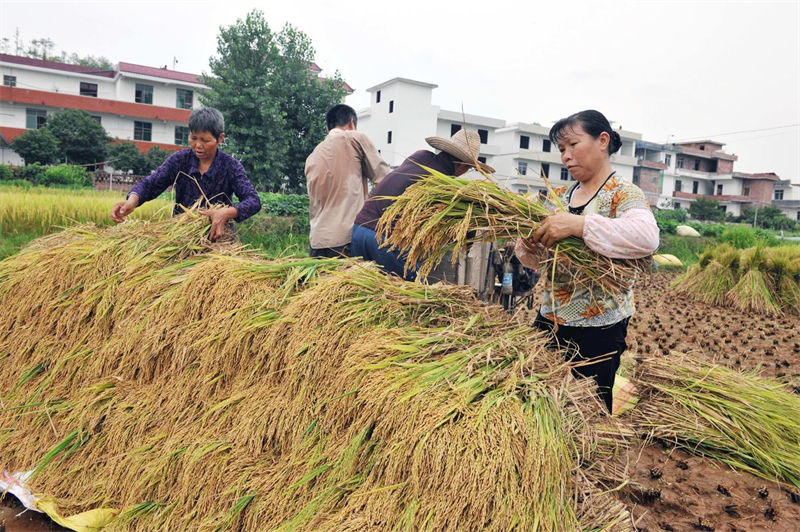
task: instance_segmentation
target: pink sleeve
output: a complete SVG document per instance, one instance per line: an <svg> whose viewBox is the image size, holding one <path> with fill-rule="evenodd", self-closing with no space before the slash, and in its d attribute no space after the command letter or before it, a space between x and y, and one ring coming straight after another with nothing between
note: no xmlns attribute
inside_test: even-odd
<svg viewBox="0 0 800 532"><path fill-rule="evenodd" d="M659 244L659 230L653 215L649 209L636 208L627 210L617 218L607 218L599 215L591 214L586 215L584 224L583 239L589 248L602 255L612 258L630 259L646 257L654 252Z"/></svg>

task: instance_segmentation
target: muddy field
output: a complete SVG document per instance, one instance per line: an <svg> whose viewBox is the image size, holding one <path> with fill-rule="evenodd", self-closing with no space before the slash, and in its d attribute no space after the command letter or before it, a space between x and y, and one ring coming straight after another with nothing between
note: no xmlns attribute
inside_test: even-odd
<svg viewBox="0 0 800 532"><path fill-rule="evenodd" d="M638 443L631 448L629 455L631 483L620 492L620 496L632 510L637 530L642 532L681 531L754 532L759 531L795 532L800 530L800 492L733 470L726 466L654 443ZM800 317L795 316L773 319L693 302L668 290L669 274L659 274L637 286L636 301L639 310L629 325L628 356L633 360L655 356L668 356L671 350L682 351L732 367L758 371L763 375L787 379L800 394ZM23 509L7 499L0 506L0 532L23 532L65 530L32 512L26 512L19 518L13 517Z"/></svg>
<svg viewBox="0 0 800 532"><path fill-rule="evenodd" d="M733 471L728 466L655 444L634 446L630 454L632 488L623 492L623 498L631 509L640 532L681 531L752 532L759 531L796 532L800 529L800 493L743 473ZM660 274L639 285L636 296L638 312L631 321L628 336L629 354L633 359L656 356L669 356L669 350L683 351L731 367L758 371L763 375L788 379L800 394L800 316L771 319L694 302L670 292L667 286L672 275Z"/></svg>

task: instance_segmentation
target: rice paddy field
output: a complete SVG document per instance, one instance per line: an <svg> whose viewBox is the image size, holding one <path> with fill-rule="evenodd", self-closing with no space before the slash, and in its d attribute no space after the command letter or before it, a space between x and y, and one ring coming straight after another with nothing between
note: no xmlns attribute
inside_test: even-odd
<svg viewBox="0 0 800 532"><path fill-rule="evenodd" d="M45 237L0 264L0 472L34 471L28 485L67 514L104 508L108 530L310 530L797 531L800 525L800 316L785 304L771 316L758 307L703 300L692 291L676 290L682 274L662 273L640 279L636 291L637 313L630 322L624 371L639 390L639 404L621 416L603 417L586 381L577 381L530 327L533 317L526 308L511 317L460 287L411 284L384 276L368 265L337 260L273 259L235 245L205 242L203 220L187 216L186 220L133 221L110 228L83 227ZM29 512L16 519L21 507L7 496L0 512L0 525L8 531L67 530ZM736 263L775 263L749 254ZM728 291L740 281L728 279Z"/></svg>

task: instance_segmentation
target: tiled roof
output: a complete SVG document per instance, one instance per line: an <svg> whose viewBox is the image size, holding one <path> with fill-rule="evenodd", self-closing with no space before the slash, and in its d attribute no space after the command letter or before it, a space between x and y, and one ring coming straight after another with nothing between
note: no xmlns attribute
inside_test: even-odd
<svg viewBox="0 0 800 532"><path fill-rule="evenodd" d="M87 75L98 76L114 79L116 72L112 70L100 70L94 67L69 64L52 61L48 61L34 58L18 56L7 54L0 54L0 62L4 62L42 68L65 71Z"/></svg>
<svg viewBox="0 0 800 532"><path fill-rule="evenodd" d="M123 62L120 62L118 67L120 72L125 72L179 81L197 84L203 84L196 74L187 73L171 70L164 68L159 68L146 66Z"/></svg>

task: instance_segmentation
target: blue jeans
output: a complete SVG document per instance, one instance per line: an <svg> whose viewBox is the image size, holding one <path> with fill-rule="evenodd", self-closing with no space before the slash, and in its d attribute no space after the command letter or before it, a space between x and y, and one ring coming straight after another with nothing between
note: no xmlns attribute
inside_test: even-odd
<svg viewBox="0 0 800 532"><path fill-rule="evenodd" d="M395 250L389 251L388 248L380 248L378 238L375 231L361 225L355 224L353 228L350 249L350 257L358 257L375 262L379 265L386 271L394 274L408 281L413 281L416 277L416 269L409 269L408 273L404 275L404 271L406 264L405 257Z"/></svg>

